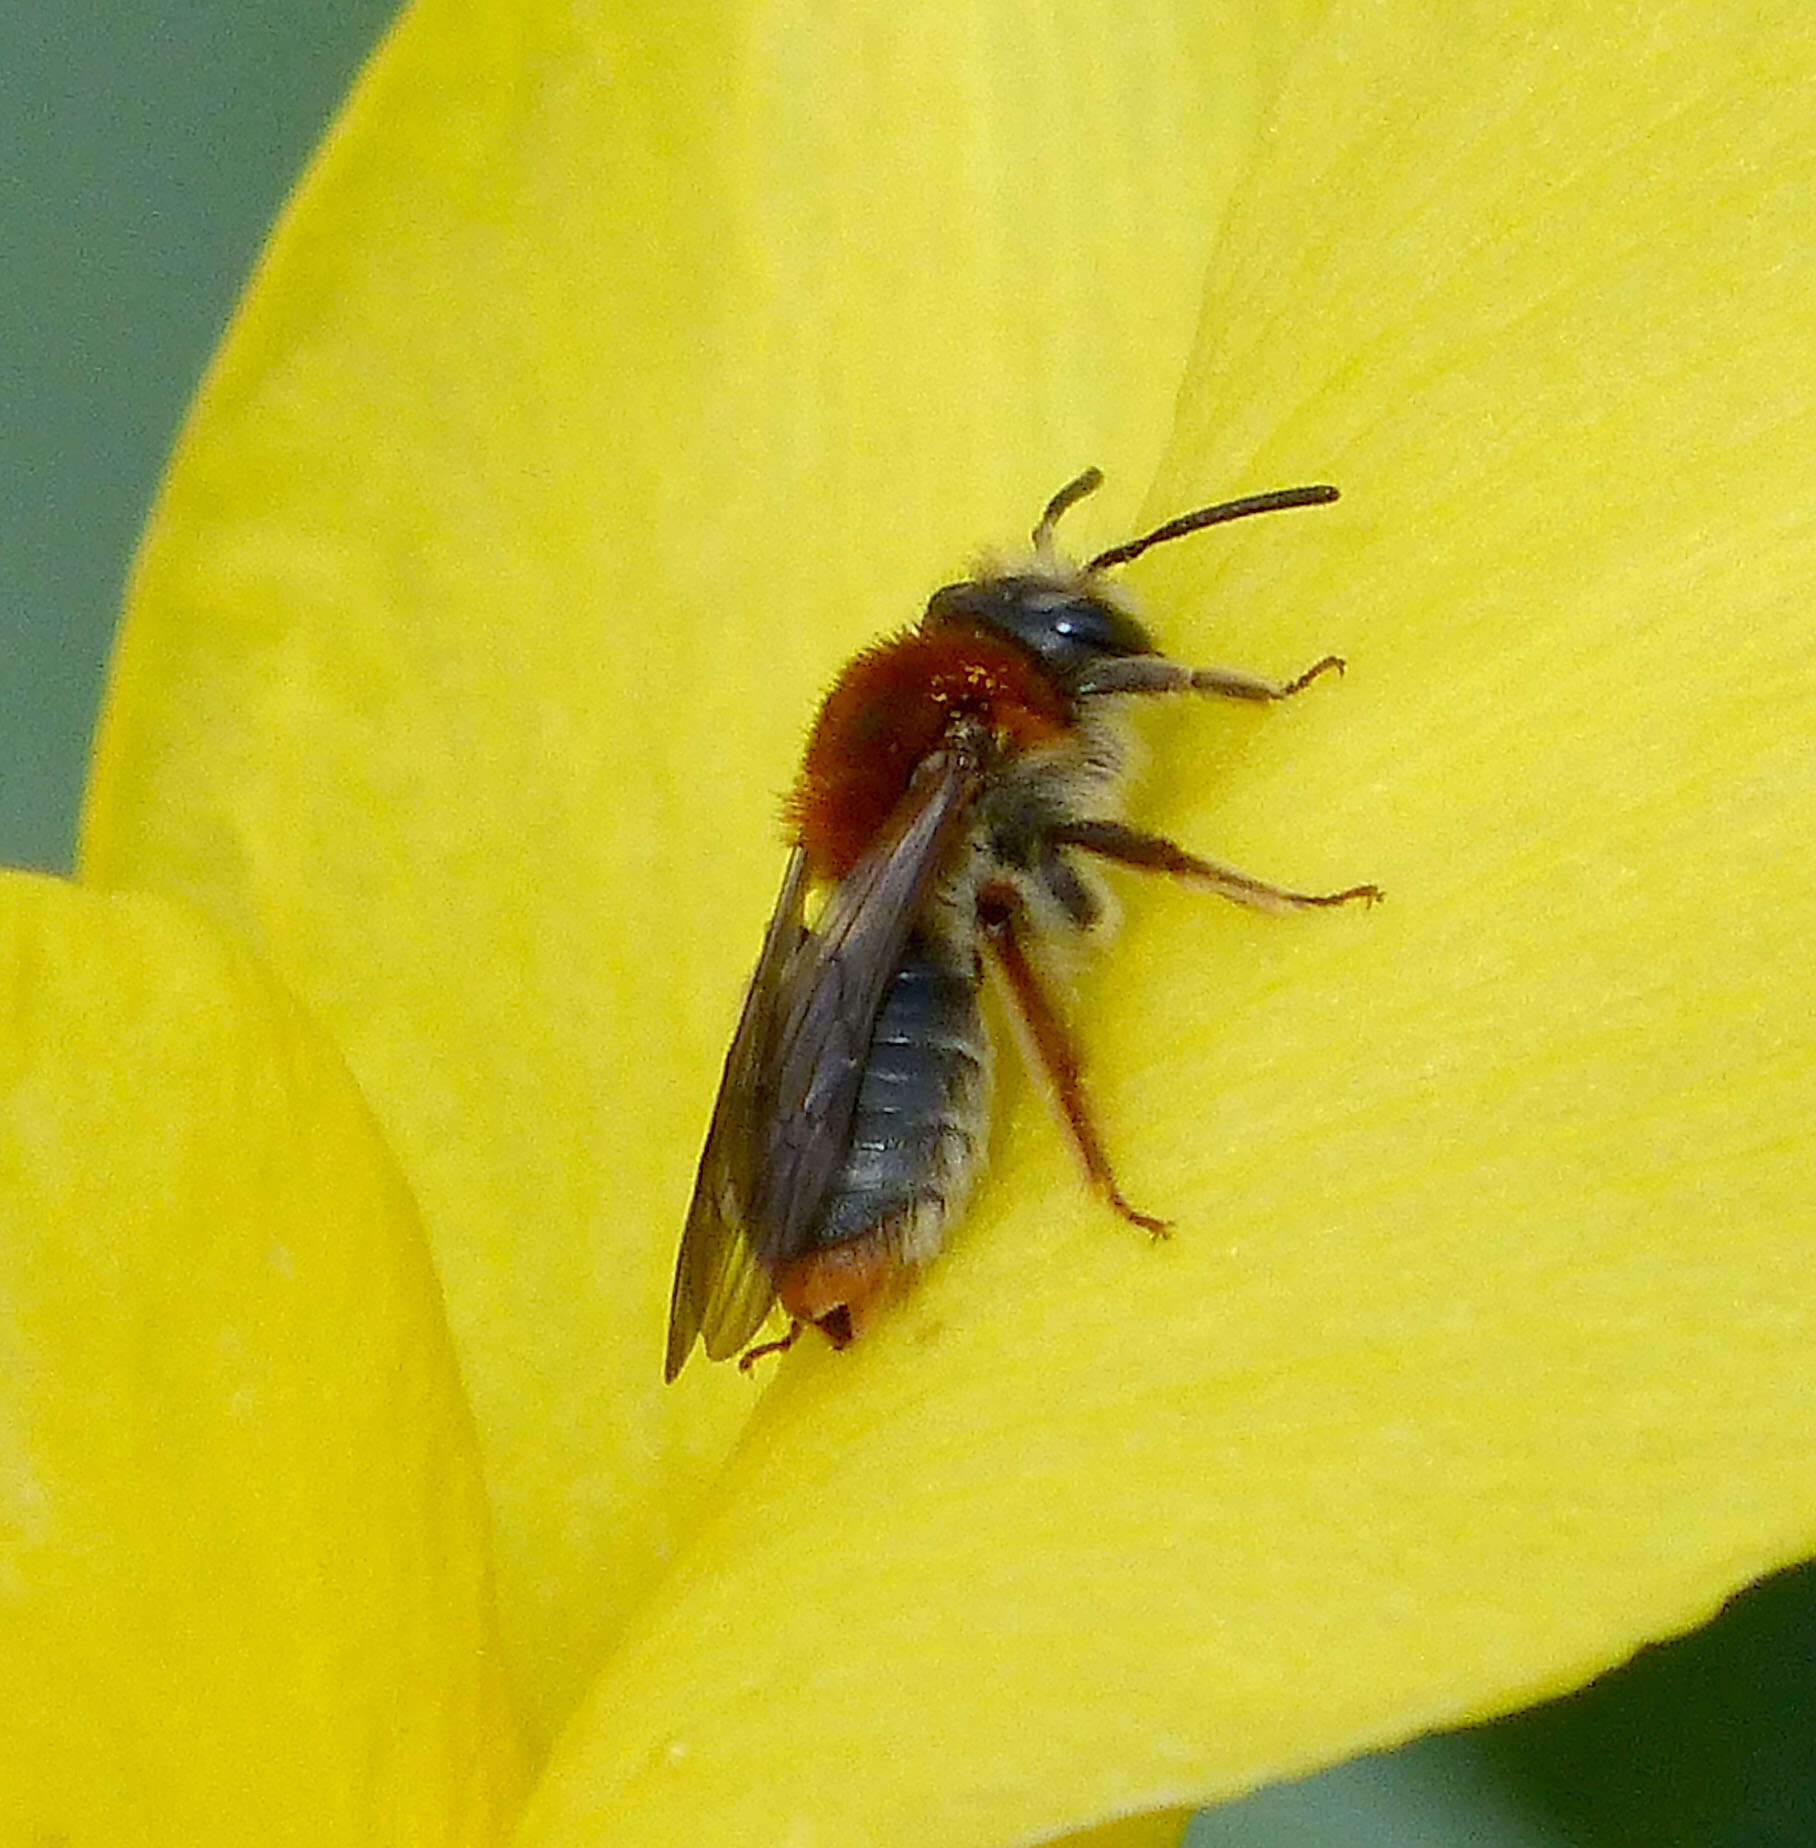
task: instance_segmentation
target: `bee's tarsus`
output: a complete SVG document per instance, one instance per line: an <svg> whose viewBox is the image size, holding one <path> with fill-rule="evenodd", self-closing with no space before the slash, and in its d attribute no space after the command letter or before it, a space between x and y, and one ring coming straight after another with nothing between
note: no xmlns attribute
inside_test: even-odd
<svg viewBox="0 0 1816 1848"><path fill-rule="evenodd" d="M1385 899L1384 888L1371 884L1364 884L1330 893L1311 895L1298 895L1298 902L1306 906L1333 907L1359 901L1368 909Z"/></svg>
<svg viewBox="0 0 1816 1848"><path fill-rule="evenodd" d="M1185 670L1187 684L1192 691L1263 703L1291 699L1327 672L1343 675L1347 666L1344 657L1328 654L1290 681L1278 682L1240 669L1212 666Z"/></svg>
<svg viewBox="0 0 1816 1848"><path fill-rule="evenodd" d="M1153 1240L1157 1242L1171 1238L1171 1221L1144 1213L1136 1209L1116 1190L1112 1189L1108 1196L1110 1204L1119 1215L1136 1226L1148 1232Z"/></svg>
<svg viewBox="0 0 1816 1848"><path fill-rule="evenodd" d="M797 1319L792 1321L786 1334L781 1338L752 1346L741 1354L737 1363L740 1371L747 1374L751 1372L756 1361L769 1356L786 1352L797 1342L806 1324Z"/></svg>
<svg viewBox="0 0 1816 1848"><path fill-rule="evenodd" d="M1343 657L1332 654L1321 658L1282 688L1281 697L1292 697L1327 672L1334 672L1341 678L1346 672L1346 662Z"/></svg>

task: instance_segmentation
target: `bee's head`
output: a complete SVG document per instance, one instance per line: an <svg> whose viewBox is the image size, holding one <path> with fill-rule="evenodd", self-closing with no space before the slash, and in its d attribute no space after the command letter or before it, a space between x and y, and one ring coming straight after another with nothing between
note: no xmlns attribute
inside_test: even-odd
<svg viewBox="0 0 1816 1848"><path fill-rule="evenodd" d="M1157 653L1147 630L1124 606L1114 587L1099 575L1134 558L1156 545L1247 514L1335 501L1338 491L1326 486L1285 489L1202 508L1174 518L1147 534L1104 551L1079 567L1056 558L1053 541L1057 521L1071 506L1102 484L1102 473L1093 467L1066 485L1048 504L1032 534L1035 558L1030 567L1011 571L983 571L973 578L943 587L933 594L922 620L922 630L964 625L1004 635L1027 650L1068 690L1104 659Z"/></svg>
<svg viewBox="0 0 1816 1848"><path fill-rule="evenodd" d="M1002 635L1026 649L1060 685L1068 688L1103 658L1155 653L1154 644L1142 624L1108 596L1094 592L1086 579L1029 573L981 576L943 587L931 597L921 625L925 631L950 626L974 627Z"/></svg>

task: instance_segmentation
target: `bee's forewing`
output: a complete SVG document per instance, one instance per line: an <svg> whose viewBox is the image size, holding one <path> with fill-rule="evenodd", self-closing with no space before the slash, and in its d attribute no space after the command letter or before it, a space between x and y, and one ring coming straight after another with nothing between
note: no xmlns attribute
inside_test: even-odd
<svg viewBox="0 0 1816 1848"><path fill-rule="evenodd" d="M759 1143L759 1123L766 1091L763 1051L774 1038L776 1000L783 972L806 937L803 913L808 881L806 856L798 846L791 855L727 1057L684 1229L673 1286L665 1363L665 1379L675 1379L697 1338L704 1338L710 1358L723 1358L740 1349L762 1323L774 1299L774 1282L757 1261L748 1233L748 1204Z"/></svg>
<svg viewBox="0 0 1816 1848"><path fill-rule="evenodd" d="M804 926L807 868L800 848L792 856L728 1056L684 1231L672 1297L665 1372L672 1381L698 1337L714 1360L734 1354L755 1334L774 1300L776 1274L802 1250L847 1154L850 1124L875 1021L889 983L900 966L908 936L964 825L980 777L976 749L957 741L927 759L876 841L832 893L814 930Z"/></svg>
<svg viewBox="0 0 1816 1848"><path fill-rule="evenodd" d="M830 896L824 914L797 948L783 974L777 1009L779 1028L773 1051L771 1107L765 1112L751 1204L752 1240L762 1260L776 1270L802 1253L847 1155L850 1127L878 1013L890 983L900 968L908 939L968 817L978 778L976 753L953 743L927 759L875 842Z"/></svg>

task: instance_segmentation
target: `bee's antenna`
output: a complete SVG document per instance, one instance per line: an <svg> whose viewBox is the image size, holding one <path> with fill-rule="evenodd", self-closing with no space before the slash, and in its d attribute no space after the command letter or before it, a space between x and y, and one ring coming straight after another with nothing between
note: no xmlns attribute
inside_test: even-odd
<svg viewBox="0 0 1816 1848"><path fill-rule="evenodd" d="M1142 537L1121 543L1091 558L1085 568L1090 573L1127 563L1152 547L1217 524L1263 512L1328 503L1339 499L1337 488L1327 485L1311 485L1260 493L1189 512L1173 518ZM1094 470L1057 494L1035 535L1037 545L1042 531L1048 531L1057 515L1102 479Z"/></svg>
<svg viewBox="0 0 1816 1848"><path fill-rule="evenodd" d="M1045 553L1051 549L1054 531L1059 519L1077 502L1100 487L1104 478L1100 468L1090 467L1059 490L1048 503L1032 534L1032 544L1037 552Z"/></svg>

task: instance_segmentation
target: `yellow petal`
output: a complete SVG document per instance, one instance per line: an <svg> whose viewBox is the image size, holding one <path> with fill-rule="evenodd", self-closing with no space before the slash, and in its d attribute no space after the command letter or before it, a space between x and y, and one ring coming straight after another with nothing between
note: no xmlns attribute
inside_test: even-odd
<svg viewBox="0 0 1816 1848"><path fill-rule="evenodd" d="M1410 5L1338 20L1282 102L1276 146L1234 208L1156 514L1216 492L1329 473L1346 501L1158 554L1145 580L1161 634L1181 647L1284 672L1335 646L1353 669L1282 712L1157 714L1147 818L1259 872L1312 883L1380 878L1390 902L1371 916L1251 919L1181 892L1141 891L1113 961L1082 990L1106 1126L1137 1202L1175 1215L1173 1241L1152 1252L1076 1198L1036 1097L1014 1095L991 1183L943 1262L870 1346L790 1355L708 1512L546 1778L523 1842L722 1840L1000 1841L1144 1803L1217 1796L1381 1742L1548 1694L1707 1614L1735 1587L1816 1543L1816 1315L1806 947L1816 924L1812 522L1807 206L1816 178L1807 109L1816 51L1800 16L1522 9L1464 31Z"/></svg>
<svg viewBox="0 0 1816 1848"><path fill-rule="evenodd" d="M189 915L155 898L104 898L16 874L0 880L0 1677L0 1839L22 1842L476 1844L496 1840L517 1798L518 1752L499 1662L477 1457L414 1210L339 1060L269 978Z"/></svg>
<svg viewBox="0 0 1816 1848"><path fill-rule="evenodd" d="M86 876L180 890L240 922L334 1028L422 1199L479 1423L501 1532L507 1635L545 1725L560 1719L677 1537L751 1400L744 1382L699 1371L665 1397L658 1381L670 1266L716 1064L780 865L777 801L819 683L854 642L901 620L981 543L1017 538L1058 480L1101 458L1125 514L1153 471L1192 334L1210 234L1284 41L1234 11L1081 4L1055 20L1014 7L720 8L676 20L512 2L416 8L369 74L279 236L193 418L139 565L88 810Z"/></svg>
<svg viewBox="0 0 1816 1848"><path fill-rule="evenodd" d="M696 1367L669 1404L622 1388L658 1347L668 1256L713 1069L775 867L763 830L812 691L852 639L902 618L974 539L1011 536L1088 441L1118 473L1156 448L1174 361L1118 283L1172 302L1218 211L1217 131L1194 143L1103 57L1131 28L1079 31L1110 108L1051 108L1026 53L955 138L941 100L996 68L912 12L831 62L825 16L739 15L680 45L536 12L520 29L418 13L348 120L213 383L144 562L93 813L90 868L175 881L239 912L338 1025L430 1203L511 1537L515 1625L552 1715L671 1544L680 1545L564 1749L527 1839L997 1841L1202 1797L1568 1683L1811 1544L1808 1078L1791 949L1809 937L1804 447L1808 47L1797 20L1526 9L1468 25L1372 6L1321 30L1231 215L1154 510L1327 471L1347 501L1157 555L1144 579L1167 640L1279 671L1337 644L1356 671L1285 712L1157 715L1146 819L1282 878L1384 881L1390 910L1278 923L1144 891L1114 965L1082 991L1105 1120L1131 1193L1176 1218L1172 1245L1150 1252L1082 1199L1028 1089L1011 1085L994 1177L946 1262L864 1348L792 1355L719 1486L699 1489L748 1389ZM1102 232L1061 270L998 260L1047 195L1019 183L1092 146L1090 183L1059 166L1050 219ZM1117 134L1167 180L1119 214Z"/></svg>

